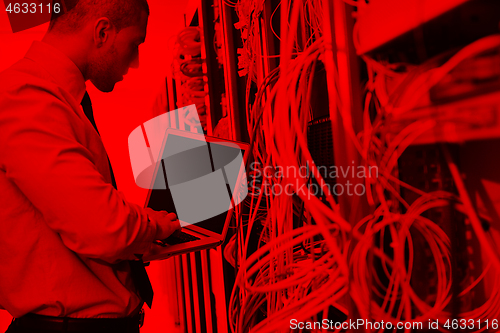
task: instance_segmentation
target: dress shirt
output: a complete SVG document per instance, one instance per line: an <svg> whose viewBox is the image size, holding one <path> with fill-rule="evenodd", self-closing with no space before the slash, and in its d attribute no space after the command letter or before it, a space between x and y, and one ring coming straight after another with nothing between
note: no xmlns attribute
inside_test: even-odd
<svg viewBox="0 0 500 333"><path fill-rule="evenodd" d="M112 185L107 156L101 139L84 113L80 104L86 90L84 78L76 65L61 52L43 42L35 42L22 60L0 74L0 306L16 318L30 312L44 315L83 318L109 317L114 318L134 315L143 304L132 282L128 260L136 259L135 254L145 253L151 245L156 233L157 225L155 219L147 217L150 210L128 202Z"/></svg>

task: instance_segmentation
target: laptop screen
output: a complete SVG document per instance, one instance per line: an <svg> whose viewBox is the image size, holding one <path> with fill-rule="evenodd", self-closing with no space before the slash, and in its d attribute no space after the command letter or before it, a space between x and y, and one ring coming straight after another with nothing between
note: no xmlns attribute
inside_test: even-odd
<svg viewBox="0 0 500 333"><path fill-rule="evenodd" d="M161 163L158 167L154 182L156 184L165 184L166 186L156 186L151 190L147 207L157 210L162 210L176 213L181 220L190 224L195 224L199 227L206 229L222 235L229 207L229 200L232 196L232 190L238 190L235 187L238 175L225 166L229 165L239 156L243 156L245 151L235 144L231 145L215 142L206 142L189 137L178 135L174 133L169 133L162 155ZM206 183L200 183L205 189L197 189L196 184L190 186L184 196L177 195L176 188L181 187L205 176L213 174L217 171L221 172L223 184L214 189L206 188ZM208 218L202 219L192 214L182 214L182 211L190 210L203 214L203 210L208 212L211 207L205 208L210 204L223 202L227 200L227 206L219 213L211 211ZM206 193L200 197L200 192Z"/></svg>

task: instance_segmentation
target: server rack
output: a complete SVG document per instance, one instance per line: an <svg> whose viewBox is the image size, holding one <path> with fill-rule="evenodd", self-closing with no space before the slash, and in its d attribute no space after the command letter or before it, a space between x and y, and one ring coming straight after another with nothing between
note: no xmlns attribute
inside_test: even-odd
<svg viewBox="0 0 500 333"><path fill-rule="evenodd" d="M363 166L363 160L352 141L347 127L352 127L356 135L362 132L368 119L373 122L375 105L362 104L366 97L361 80L366 79L366 66L359 56L368 62L371 58L389 63L395 59L417 65L444 51L429 44L429 54L411 54L411 50L419 50L421 39L417 38L422 29L433 29L445 16L445 25L449 23L445 15L482 4L491 5L493 9L499 4L489 1L450 1L409 28L387 30L395 36L384 37L370 44L358 44L352 33L357 30L361 36L370 36L373 25L365 22L389 21L389 12L358 0L356 9L342 1L323 1L323 32L327 47L323 59L326 83L322 86L328 90L338 89L338 99L326 98L329 105L327 114L316 115L309 124L308 139L311 145L325 139L318 132L326 133L333 157L323 164ZM467 189L477 194L473 204L482 209L481 218L484 230L499 228L495 188L499 181L494 170L485 164L478 168L471 163L471 157L494 163L495 158L486 153L484 146L494 150L498 143L498 122L497 81L483 83L481 91L467 93L457 99L446 93L447 84L438 85L431 92L430 103L416 107L407 113L394 116L386 135L390 138L395 136L411 123L419 119L433 119L438 125L434 130L418 136L398 159L397 167L391 175L420 191L440 190L458 194L453 178L448 169L450 161L460 161L460 166L469 176L466 182ZM254 83L247 77L237 77L238 49L242 47L238 29L232 28L238 19L227 1L198 3L198 22L203 31L206 65L211 124L206 131L212 135L218 121L227 114L230 120L230 138L247 141L252 132L246 117L246 97L254 95L258 88L279 65L278 56L282 42L278 37L280 26L271 31L270 22L281 19L278 1L263 1L258 22L259 38L254 51L262 55L256 63ZM211 331L228 331L228 315L231 290L234 286L234 268L224 259L224 247L210 250L200 256L193 254L176 260L184 275L193 277L192 285L184 285L180 311L185 313L184 323L188 332ZM478 240L471 236L474 231L468 217L456 212L454 203L423 214L434 222L452 239L450 247L455 258L451 264L452 296L456 302L446 308L454 315L461 311L479 306L487 294L496 288L496 283L490 277L479 283L475 291L462 300L457 300L466 283L473 284L488 265ZM424 240L414 235L416 243L421 242L424 250L415 257L416 278L430 279L428 284L413 280L412 285L429 304L435 301L435 283L432 279L437 269L428 264L429 251ZM362 217L374 212L374 207L365 198L337 197L342 216L354 226ZM362 311L352 298L346 297L343 304L348 310L350 318L365 318L368 313ZM416 198L405 186L395 186L395 193L411 204ZM473 30L471 42L492 31L492 23ZM217 34L222 40L220 52L222 60L214 50L212 40ZM316 318L336 317L326 307ZM374 270L384 270L379 261L375 260L370 264ZM205 317L206 327L192 319ZM498 18L492 14L487 16L489 22L498 22ZM370 293L369 299L382 303L378 296ZM409 45L406 56L398 45ZM486 177L471 176L479 169ZM393 209L405 213L406 209L394 205ZM312 158L319 161L322 149ZM317 101L329 93L320 92ZM483 185L485 179L490 182L488 189ZM213 302L207 303L208 298L215 299L216 311ZM419 315L418 310L414 307L412 315ZM224 98L227 109L220 106ZM357 245L353 239L351 250ZM386 1L386 7L391 5L392 1ZM481 11L472 11L471 17ZM343 178L344 182L357 180ZM224 280L224 284L213 283ZM460 122L465 116L468 121Z"/></svg>

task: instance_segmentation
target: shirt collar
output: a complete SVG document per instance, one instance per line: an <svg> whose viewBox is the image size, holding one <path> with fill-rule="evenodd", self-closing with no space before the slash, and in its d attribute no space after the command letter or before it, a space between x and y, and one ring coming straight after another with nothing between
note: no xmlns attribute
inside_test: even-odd
<svg viewBox="0 0 500 333"><path fill-rule="evenodd" d="M24 57L32 60L42 66L52 77L56 83L72 95L78 103L82 100L86 90L85 80L81 72L74 62L61 52L52 46L35 40Z"/></svg>

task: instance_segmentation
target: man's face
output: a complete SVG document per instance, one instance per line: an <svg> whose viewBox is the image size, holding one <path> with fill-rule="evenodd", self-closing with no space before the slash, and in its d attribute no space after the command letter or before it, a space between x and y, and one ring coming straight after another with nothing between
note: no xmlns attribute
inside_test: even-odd
<svg viewBox="0 0 500 333"><path fill-rule="evenodd" d="M122 80L130 68L138 68L139 64L139 45L145 41L148 18L147 12L142 12L139 24L121 29L118 33L110 33L109 39L106 44L95 53L90 60L88 69L89 79L100 91L109 92L113 90L116 83Z"/></svg>

